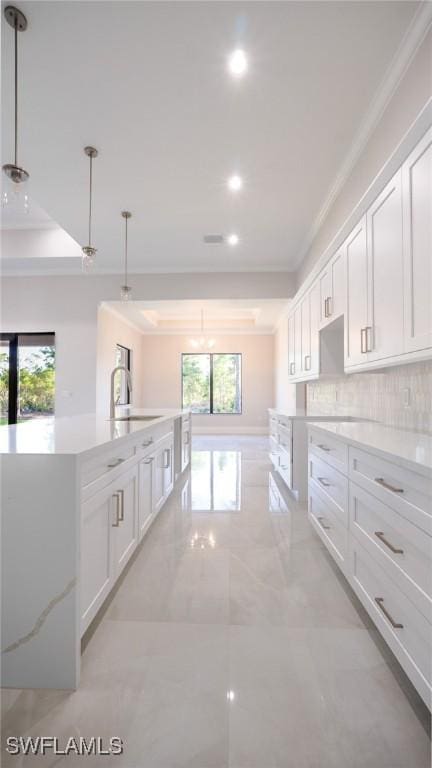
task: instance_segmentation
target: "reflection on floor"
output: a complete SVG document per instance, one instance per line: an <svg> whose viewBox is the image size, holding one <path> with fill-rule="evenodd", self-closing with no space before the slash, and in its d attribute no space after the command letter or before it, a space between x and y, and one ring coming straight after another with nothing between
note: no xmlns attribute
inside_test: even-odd
<svg viewBox="0 0 432 768"><path fill-rule="evenodd" d="M83 654L81 689L74 693L43 691L5 691L3 735L55 735L64 743L69 736L120 736L124 741L124 754L119 757L7 757L3 751L3 766L64 765L68 767L111 764L133 768L430 768L427 712L308 524L305 510L284 494L269 468L266 438L195 438L192 472L184 476L144 542Z"/></svg>

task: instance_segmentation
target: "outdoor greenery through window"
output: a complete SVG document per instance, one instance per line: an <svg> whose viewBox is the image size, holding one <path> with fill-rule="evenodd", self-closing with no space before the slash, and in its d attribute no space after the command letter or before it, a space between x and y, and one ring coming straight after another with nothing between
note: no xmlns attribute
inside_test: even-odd
<svg viewBox="0 0 432 768"><path fill-rule="evenodd" d="M55 402L55 341L54 334L48 333L38 334L34 333L22 334L1 334L0 341L0 424L14 423L53 414Z"/></svg>
<svg viewBox="0 0 432 768"><path fill-rule="evenodd" d="M242 410L241 383L241 354L235 353L202 353L190 354L182 354L182 402L184 408L190 408L193 413L210 414L240 414Z"/></svg>

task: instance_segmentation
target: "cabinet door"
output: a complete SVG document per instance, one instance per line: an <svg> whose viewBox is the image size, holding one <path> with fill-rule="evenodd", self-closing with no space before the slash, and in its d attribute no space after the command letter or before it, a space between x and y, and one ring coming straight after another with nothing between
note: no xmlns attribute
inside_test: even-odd
<svg viewBox="0 0 432 768"><path fill-rule="evenodd" d="M291 377L295 376L295 315L293 312L288 319L288 375Z"/></svg>
<svg viewBox="0 0 432 768"><path fill-rule="evenodd" d="M368 320L366 336L367 360L381 359L404 353L403 304L404 284L403 277L403 247L401 171L398 171L368 211L367 216L368 249L368 281L369 287Z"/></svg>
<svg viewBox="0 0 432 768"><path fill-rule="evenodd" d="M404 332L405 336L405 352L416 351L432 347L432 167L432 129L430 129L403 165L403 202L404 248L405 312Z"/></svg>
<svg viewBox="0 0 432 768"><path fill-rule="evenodd" d="M328 304L329 311L331 320L335 319L345 314L346 308L346 275L345 248L342 248L332 259L330 267L331 273L331 298Z"/></svg>
<svg viewBox="0 0 432 768"><path fill-rule="evenodd" d="M114 579L111 550L116 521L115 510L116 499L114 495L113 486L109 485L82 504L81 513L80 587L80 599L81 633L85 631L105 599L113 585Z"/></svg>
<svg viewBox="0 0 432 768"><path fill-rule="evenodd" d="M301 302L300 310L301 328L301 349L300 372L303 374L308 375L311 367L311 334L310 311L310 295L308 293Z"/></svg>
<svg viewBox="0 0 432 768"><path fill-rule="evenodd" d="M166 445L164 449L164 458L163 489L163 496L165 500L171 492L173 487L174 481L174 463L173 459L174 455L174 449L173 442L171 439Z"/></svg>
<svg viewBox="0 0 432 768"><path fill-rule="evenodd" d="M161 507L164 501L164 491L165 455L164 448L160 447L156 453L153 464L152 505L153 512L157 513Z"/></svg>
<svg viewBox="0 0 432 768"><path fill-rule="evenodd" d="M190 428L183 430L182 435L182 459L181 463L182 471L189 465L190 461L190 453L191 449L190 436Z"/></svg>
<svg viewBox="0 0 432 768"><path fill-rule="evenodd" d="M301 376L302 368L302 333L301 310L301 304L295 309L294 316L295 346L294 371L296 379Z"/></svg>
<svg viewBox="0 0 432 768"><path fill-rule="evenodd" d="M326 325L330 322L330 311L329 307L331 303L332 293L331 270L329 265L322 270L319 277L320 293L320 326L322 327Z"/></svg>
<svg viewBox="0 0 432 768"><path fill-rule="evenodd" d="M309 374L318 375L320 371L320 338L319 334L320 322L320 286L319 281L317 281L312 287L309 294L310 314L310 357Z"/></svg>
<svg viewBox="0 0 432 768"><path fill-rule="evenodd" d="M140 462L139 469L139 540L141 540L148 527L153 511L153 463L155 459L154 455L147 457Z"/></svg>
<svg viewBox="0 0 432 768"><path fill-rule="evenodd" d="M345 367L348 368L365 362L367 358L366 346L367 306L367 289L368 285L367 260L366 217L364 217L348 238L345 245L347 278L347 300L345 328Z"/></svg>
<svg viewBox="0 0 432 768"><path fill-rule="evenodd" d="M116 501L118 505L116 511L118 524L115 531L113 551L114 549L114 563L115 577L120 574L136 547L138 542L138 468L136 465L131 471L120 477L115 487L115 491Z"/></svg>

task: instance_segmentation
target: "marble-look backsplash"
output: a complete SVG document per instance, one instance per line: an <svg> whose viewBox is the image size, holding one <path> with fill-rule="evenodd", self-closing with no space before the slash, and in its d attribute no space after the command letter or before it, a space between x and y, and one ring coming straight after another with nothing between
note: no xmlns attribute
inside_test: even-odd
<svg viewBox="0 0 432 768"><path fill-rule="evenodd" d="M432 433L432 362L424 362L395 367L372 372L347 375L335 378L328 378L307 384L307 413L313 415L349 415L378 421L399 428Z"/></svg>

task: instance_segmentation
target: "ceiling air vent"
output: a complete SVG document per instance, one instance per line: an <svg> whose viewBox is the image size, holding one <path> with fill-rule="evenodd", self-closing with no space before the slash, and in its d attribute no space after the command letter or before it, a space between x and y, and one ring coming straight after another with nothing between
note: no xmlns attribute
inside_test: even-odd
<svg viewBox="0 0 432 768"><path fill-rule="evenodd" d="M223 235L219 234L206 234L208 235L204 235L203 239L204 243L209 244L221 244L225 241Z"/></svg>

